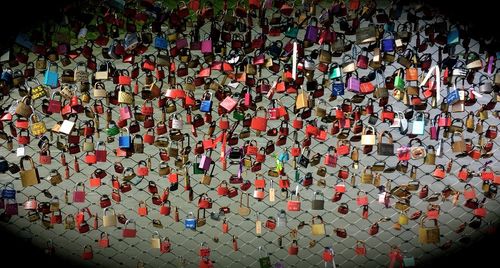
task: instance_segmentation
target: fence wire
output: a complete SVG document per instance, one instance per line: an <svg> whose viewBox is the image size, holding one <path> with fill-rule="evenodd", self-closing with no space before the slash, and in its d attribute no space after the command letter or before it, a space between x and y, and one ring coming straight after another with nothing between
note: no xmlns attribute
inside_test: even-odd
<svg viewBox="0 0 500 268"><path fill-rule="evenodd" d="M388 167L397 167L397 156L385 157L378 155L376 146L365 154L359 141L352 140L352 128L347 136L352 148L358 147L360 160L355 163L349 155L339 157L336 168L322 164L330 146L338 146L339 136L328 134L326 140L311 139L311 157L317 153L322 157L318 165L294 169L294 157L283 163L283 168L291 182L288 196L309 172L313 177L313 184L307 187L299 186L301 210L297 212L287 211L287 198L281 193L277 178L267 174L276 167L276 159L284 150L294 147L293 126L296 95L275 93L275 97L288 110L290 135L286 135L286 143L267 156L260 171L252 172L250 168L242 167L242 178L251 182L249 205L251 212L247 217L239 215L241 188L236 184L239 194L233 198L217 196L217 186L239 172L239 163L229 160L224 170L220 158L220 144L210 155L215 165L210 185L201 184L203 174L193 174L193 165L187 165L192 192L185 190L184 167L175 167L175 156L166 161L160 159L160 147L145 144L144 153L135 153L126 157L117 157L114 152L118 146L119 135L110 140L105 131L107 127L106 112L98 116L98 134L93 134L93 143L103 142L107 153L107 162L90 165L84 163L86 152L72 154L58 150L56 142L66 143L67 134L45 133L50 140L51 164L40 164L38 143L41 139L30 134L31 141L22 147L17 136L12 137L13 147L9 148L8 140L2 139L2 154L9 163L19 164L21 149L34 160L42 182L30 187L22 187L19 173L6 172L0 175L4 189L11 182L16 190L15 200L3 198L5 206L15 201L19 214L8 217L7 206L3 207L2 226L44 248L51 242L57 255L80 263L85 246L92 245L93 259L84 262L89 265L118 266L161 266L196 267L199 263L201 242L211 249L210 258L216 267L257 267L262 256L269 252L272 264L281 263L287 267L323 266L324 247L333 247L335 264L344 267L376 267L390 265L390 249L397 245L409 266L413 257L418 264L423 264L435 257L460 249L463 242L487 235L498 218L498 200L493 194L483 204L488 213L477 230L468 226L474 211L464 206L463 193L453 205L453 196L442 198L442 192L447 187L462 193L465 184L456 177L463 164L478 175L486 163L498 172L497 140L492 138L493 150L476 161L469 157L458 157L451 150L451 135L443 138L442 151L435 164L453 165L444 179L438 180L432 175L436 165L427 165L421 160L409 160L408 172L388 172ZM439 223L441 240L436 244L423 245L418 241L420 219L410 220L407 225L397 225L401 213L396 207L397 198L392 196L387 206L379 201L379 194L409 182L419 182L418 191L412 191L408 216L420 210L424 216L430 204L440 206ZM150 162L149 174L129 191L121 194L121 202L111 201L113 210L136 222L137 232L136 238L124 238L122 232L125 226L102 227L103 210L99 205L102 195L112 196L112 175L122 182L123 175L115 172L115 163L137 170L140 161ZM171 187L168 176L158 174L161 163L167 163L179 176L178 190L171 189L168 199L173 207L170 216L160 215L160 206L152 204L152 195L148 190L148 181L154 181L161 196L164 189ZM22 207L32 195L39 202L50 202L55 197L59 197L63 223L59 224L42 223L50 214L40 214L40 220L30 221L30 212ZM330 97L332 81L316 67L313 80L324 85L324 96L315 98L316 106L324 105L328 114L355 94L346 90L344 96ZM374 125L377 133L387 130L392 134L396 149L409 143L410 138L380 119L383 108L378 105L378 100L370 94L353 107L366 107L370 99L379 118ZM185 228L184 221L191 211L196 216L199 197L203 193L213 200L213 208L207 210L206 225L192 230ZM82 208L88 208L94 217L86 219L90 226L90 232L81 234L75 229L65 229L64 222L68 215L76 215ZM189 163L199 163L192 151L209 131L209 123L196 129L197 137L192 134L192 126L185 122L181 132L189 135L183 146L190 145ZM386 172L376 172L381 175L380 187L361 183L362 171L379 161L385 163ZM242 91L244 84L213 69L209 76L234 95ZM132 85L136 83L140 94L134 96L133 114L126 124L130 126L135 116L145 104L140 93L146 87L146 73L142 69ZM250 137L239 140L235 148L243 146L245 142L255 140L259 148L276 142L279 137L251 131ZM273 59L281 66L277 74L258 67L257 75L246 78L267 79L271 84L281 77L284 65L292 62ZM121 60L104 59L102 47L94 45L92 51L98 66L105 61L112 61L117 69L133 69L132 65ZM465 107L465 112L452 112L452 119L466 119L469 112L475 113L494 96L483 95L474 105ZM347 190L338 201L333 202L340 167L348 167L349 175L344 182ZM252 197L254 180L259 172L266 180L265 198L260 202ZM171 242L171 252L162 254L159 249L151 249L151 238L156 232ZM160 82L163 92L185 83L185 79L171 75L166 67L166 77ZM319 17L322 11L330 7L330 3L319 3L312 14L308 5L295 5L295 9L308 17ZM21 99L22 87L14 87L0 102L4 109ZM322 236L311 236L311 219L320 215L325 224L326 234ZM483 182L477 175L467 181L475 189L479 202L485 197ZM108 173L99 187L89 188L89 180L97 168ZM286 225L281 218L276 229L271 231L263 226L270 216L278 219L282 210L286 210ZM368 194L368 217L362 218L363 208L355 203L360 190ZM78 183L84 183L86 194L84 203L73 202L72 195ZM324 210L311 210L311 203L317 190L325 196ZM49 129L63 119L59 113L39 117ZM180 101L175 100L176 112L166 114L167 119L176 114L184 121L189 114ZM41 114L44 104L60 87L54 87L48 96L32 102L33 109ZM430 121L423 135L417 135L424 145L437 147L438 141L430 139ZM389 92L389 103L395 111L411 110ZM113 120L118 122L120 107L103 101L104 111L110 109ZM49 184L50 174L54 168L62 175L63 181L56 186ZM498 125L498 120L492 110L484 121L484 129ZM81 54L64 68L59 67L59 78L64 69L74 69L79 62L88 62ZM267 36L266 47L277 41L286 44L293 39L281 36ZM433 65L438 61L438 44L433 44L422 53L431 53ZM156 98L153 102L155 127L163 118ZM435 200L422 199L417 196L425 184L429 187L429 196L437 195ZM15 122L20 117L14 116L14 122L2 121L5 133L9 134L10 128L20 131ZM246 25L254 37L262 32L257 18L253 18L253 26ZM217 125L221 118L217 112L218 102L214 95L211 116ZM366 247L366 256L355 255L356 241L363 241ZM218 213L220 207L229 207L230 212L215 220L210 217L210 212ZM209 79L205 79L205 84L196 87L194 94L197 99L203 99L204 85L210 86ZM480 70L471 84L465 81L465 88L477 88L482 79ZM478 144L478 132L463 131L464 138ZM269 21L282 16L274 6L265 13ZM100 249L98 243L103 232L108 235L110 247ZM201 39L210 36L211 23L205 23L200 29ZM85 120L95 120L80 112L75 128L81 129ZM384 77L390 76L401 64L386 64ZM140 201L145 201L148 211L146 217L137 215ZM442 112L430 106L430 100L426 110L431 120ZM318 125L324 125L329 131L333 124L321 122L312 107L310 120L318 119ZM298 244L298 255L289 255L288 250L294 239ZM273 104L264 96L256 106L267 109ZM280 128L283 120L269 120L267 129ZM305 127L297 131L297 140L301 145L306 136ZM270 181L276 190L276 202L269 201ZM378 234L370 235L368 231L376 221L381 226ZM419 33L424 40L426 34L413 32L408 46L414 46ZM305 55L317 52L321 47L315 44L305 49ZM337 211L342 202L348 204L349 212L344 215ZM116 85L109 79L103 81L108 92L112 91ZM202 63L205 57L199 51L191 50L191 60L198 56ZM255 223L258 218L262 223L262 233L256 236ZM298 31L297 40L303 40L306 30L304 24ZM478 52L479 44L472 39L468 50ZM143 55L157 55L157 51L151 44ZM189 68L188 77L195 77L201 67ZM405 25L406 9L394 25ZM23 63L11 67L13 71L23 71L28 67ZM174 32L165 23L162 27L165 37ZM227 56L231 53L232 42L223 42ZM131 136L148 134L147 130L140 121L140 131ZM341 64L349 50L331 61ZM182 64L179 57L169 57L178 69ZM347 232L347 238L339 238L336 231L343 228ZM219 28L231 16L220 14ZM457 44L454 54L464 55L465 49ZM370 116L363 113L360 120L366 127ZM316 174L321 166L327 168L324 178ZM224 217L229 227L228 233L221 232ZM44 72L37 70L35 76L42 84ZM416 179L410 179L410 167L416 167ZM339 18L335 17L334 30L340 33ZM358 70L359 77L369 74L372 69ZM223 132L217 127L211 137L219 137ZM35 62L38 56L30 51L29 62ZM233 133L238 134L244 130L240 122ZM87 137L80 136L78 146L82 148ZM141 64L145 57L136 54L135 62ZM194 119L196 115L206 116L199 111L189 111ZM346 42L355 41L355 35L346 35ZM359 53L368 45L354 45ZM257 116L251 109L245 112L250 118ZM371 22L362 20L360 28L368 26ZM84 107L92 108L94 103L92 98ZM185 33L192 31L192 23L187 24ZM92 228L96 214L99 228ZM175 220L174 208L178 209L179 221ZM162 227L153 225L153 220L160 220ZM156 135L156 139L168 139L167 135ZM229 114L230 126L237 121ZM255 86L251 86L251 94L256 98ZM388 13L391 7L378 5ZM319 179L325 179L326 185L318 185ZM171 41L168 49L173 48L177 42ZM191 13L190 18L195 23L196 14ZM81 98L83 85L76 93ZM64 154L67 166L60 162ZM465 223L465 231L456 232ZM66 167L70 176L64 179ZM72 49L85 44L72 44ZM237 29L231 33L245 34ZM120 29L120 39L126 30ZM75 170L76 161L80 171ZM442 90L442 99L447 93Z"/></svg>

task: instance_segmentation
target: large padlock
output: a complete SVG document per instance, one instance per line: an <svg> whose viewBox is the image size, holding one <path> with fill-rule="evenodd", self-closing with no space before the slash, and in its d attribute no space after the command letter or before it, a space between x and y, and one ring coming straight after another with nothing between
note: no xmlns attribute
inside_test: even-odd
<svg viewBox="0 0 500 268"><path fill-rule="evenodd" d="M103 226L106 227L116 226L117 222L117 219L116 214L113 208L107 207L103 209Z"/></svg>
<svg viewBox="0 0 500 268"><path fill-rule="evenodd" d="M434 222L434 226L428 227L424 226L424 221L428 218L426 217L422 217L419 228L419 242L423 244L432 244L439 243L440 241L440 231L439 227L438 222L437 220L433 220Z"/></svg>
<svg viewBox="0 0 500 268"><path fill-rule="evenodd" d="M257 131L266 131L267 127L267 121L268 121L267 117L267 113L265 108L263 107L259 107L255 112L254 116L251 121L251 128ZM260 117L258 114L259 111L263 111L263 116L261 115Z"/></svg>
<svg viewBox="0 0 500 268"><path fill-rule="evenodd" d="M25 187L32 186L37 184L40 183L40 180L37 168L36 168L32 159L30 156L23 156L20 160L20 174L22 186ZM25 159L29 161L31 165L31 169L25 169L24 164ZM7 198L4 195L3 198Z"/></svg>

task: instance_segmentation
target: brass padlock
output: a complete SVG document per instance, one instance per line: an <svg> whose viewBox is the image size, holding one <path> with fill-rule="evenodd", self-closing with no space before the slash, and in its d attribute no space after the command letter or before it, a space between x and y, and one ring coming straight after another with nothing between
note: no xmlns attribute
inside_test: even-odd
<svg viewBox="0 0 500 268"><path fill-rule="evenodd" d="M319 167L317 171L317 175L322 176L320 177L325 177L326 175L326 167L322 166L320 167Z"/></svg>
<svg viewBox="0 0 500 268"><path fill-rule="evenodd" d="M483 107L476 113L478 113L477 115L479 116L480 120L486 120L490 117L488 115L488 110L482 109L485 107Z"/></svg>
<svg viewBox="0 0 500 268"><path fill-rule="evenodd" d="M430 144L427 148L427 153L424 160L424 164L431 165L435 165L436 155L435 148L431 145Z"/></svg>
<svg viewBox="0 0 500 268"><path fill-rule="evenodd" d="M373 181L373 185L376 187L379 187L381 184L381 175L380 173L376 173Z"/></svg>
<svg viewBox="0 0 500 268"><path fill-rule="evenodd" d="M413 165L412 166L410 173L410 177L412 180L416 180L417 178L417 167Z"/></svg>
<svg viewBox="0 0 500 268"><path fill-rule="evenodd" d="M56 169L52 169L50 173L50 183L54 186L62 182L62 177L60 173Z"/></svg>
<svg viewBox="0 0 500 268"><path fill-rule="evenodd" d="M367 166L363 171L361 181L361 183L366 184L373 184L373 174L371 168L371 166Z"/></svg>

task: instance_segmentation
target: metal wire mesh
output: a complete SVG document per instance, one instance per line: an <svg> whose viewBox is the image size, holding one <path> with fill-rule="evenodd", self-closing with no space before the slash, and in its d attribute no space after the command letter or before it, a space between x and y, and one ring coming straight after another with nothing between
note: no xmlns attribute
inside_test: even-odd
<svg viewBox="0 0 500 268"><path fill-rule="evenodd" d="M465 237L477 238L489 231L488 224L498 220L498 201L494 198L488 198L484 205L488 212L480 229L467 228L461 233L454 232L463 222L469 222L473 215L471 210L463 206L463 197L453 206L451 198L429 202L412 195L410 213L419 210L426 211L429 203L439 204L441 208L439 219L441 243L436 245L421 245L418 241L419 220L411 220L398 231L393 226L401 213L394 208L395 197L387 208L378 201L380 189L360 182L362 170L378 161L383 161L388 168L396 165L398 157L383 157L376 154L376 148L369 154L361 153L357 169L349 156L339 157L336 169L327 166L326 187L318 186L317 168L323 165L323 157L317 167L297 168L298 178L303 178L308 171L314 175L314 185L300 188L302 207L300 212L286 212L287 224L270 231L264 228L261 235L255 235L255 222L258 216L263 223L269 216L278 217L279 212L286 208L286 198L280 195L277 179L267 176L267 171L275 167L274 155L268 155L260 171L267 180L266 198L260 202L250 197L251 215L243 217L238 214L239 198L218 197L216 190L217 185L238 172L238 165L229 163L226 170L222 169L220 161L215 161L214 175L210 186L199 183L203 175L192 174L192 166L188 167L194 199L190 202L181 175L179 189L170 193L169 201L178 209L181 221L175 222L173 215L163 216L159 214L159 206L152 204L147 182L151 180L156 183L160 191L170 185L166 177L158 175L158 167L162 161L159 157L159 147L145 144L145 153L124 158L115 156L112 151L117 148L117 140L106 142L105 118L101 117L98 127L101 131L99 138L95 137L93 142L104 141L108 155L107 162L90 165L83 163L84 152L72 155L66 153L70 177L54 187L46 180L32 187L22 188L19 174L1 173L2 183L12 182L16 190L16 201L19 205L19 213L1 225L44 248L49 239L54 245L56 254L80 262L84 246L89 245L93 247L94 256L88 265L119 266L134 266L139 262L149 266L171 265L193 267L198 264L200 243L205 242L211 250L211 258L216 267L257 267L261 256L260 246L271 255L272 263L281 262L289 267L323 266L322 253L325 247L334 247L336 264L345 267L374 267L388 265L391 246L398 245L405 257L414 257L420 264L444 253L439 247L452 251L460 248L460 240ZM119 203L112 201L114 210L137 223L137 236L133 238L122 238L123 224L116 227L101 227L102 211L98 203L103 194L111 195L112 189L110 178L116 161L135 170L141 160L151 160L150 174L129 192L120 194L123 200ZM60 199L63 216L76 214L81 209L87 207L99 217L99 228L84 234L65 229L63 224L55 224L47 229L40 221L30 222L22 204L32 195L39 201L49 201L43 190ZM454 162L451 171L444 180L436 180L432 175L435 165L424 165L422 160L410 160L409 165L417 167L417 181L429 187L431 193L440 193L447 185L461 192L465 184L456 178L461 165L468 165L469 169L478 172L486 162L492 160L492 169L497 170L498 156L496 139L490 158L471 161L470 157L457 158L451 150L451 138L446 138L443 144L443 153L435 163L445 165L450 161ZM197 212L197 197L205 192L213 201L213 211L217 212L220 207L228 206L232 212L224 215L229 225L229 232L225 235L221 230L222 221L212 220L207 214L207 224L195 231L186 229L183 223L189 212ZM61 151L51 145L52 165L36 165L41 178L47 178L54 168L64 175L64 168L60 161ZM312 236L310 226L300 227L294 240L289 233L303 222L309 224L315 215L320 215L326 224L326 236ZM349 167L349 178L345 182L348 190L337 203L331 201L341 166ZM163 254L156 249L151 249L150 240L155 231L172 242L172 252ZM335 146L339 138L329 134L325 142L312 139L311 152L326 155L329 146ZM379 119L375 125L377 132L389 130L394 138L395 148L408 144L409 137L401 135ZM397 172L382 174L381 186L390 181L392 187L410 182L409 175ZM363 208L355 204L358 190L366 191L369 199L369 219L361 218ZM109 173L99 188L88 188L89 179L97 167ZM71 194L79 181L86 185L86 203L71 202ZM324 87L327 111L355 95L351 91L333 100L328 100L330 87ZM296 96L292 94L275 94L287 109L292 121L295 117L292 112ZM453 113L453 118L466 118L469 111L475 112L491 99L486 95L474 105L466 107L465 112ZM19 162L16 150L19 146L15 137L13 151L7 151L7 141L2 140L2 155L10 162ZM325 197L325 210L311 210L311 201L315 191L321 191ZM244 140L256 140L259 146L265 146L269 140L275 142L277 137L259 136L252 130L251 137L240 141L238 146L242 146ZM31 143L24 146L25 154L38 160L37 138L31 136ZM284 164L284 169L292 182L291 189L298 185L292 159ZM17 89L8 96L4 96L1 102L3 108L20 99ZM207 125L197 129L198 137L190 135L192 148L203 138L208 129ZM357 240L366 242L367 256L356 256L354 249ZM110 248L100 249L97 244L102 232L106 232L110 240ZM483 195L481 178L475 177L469 181L482 200ZM48 128L62 119L58 113L42 118ZM296 238L300 250L297 256L290 256L286 250ZM380 233L370 236L367 230L379 219L390 219L380 222ZM273 83L282 73L274 74L263 68L260 78L266 78ZM138 217L137 210L140 201L145 201L148 208L148 216ZM390 95L390 103L396 111L405 111L407 107ZM268 193L270 179L277 191L276 202L269 202ZM276 146L276 155L294 144L293 136L289 135L285 146ZM425 135L418 136L425 145L437 145L436 141L429 139L429 127ZM255 176L248 168L243 168L243 178L253 183ZM344 216L337 211L340 202L349 204L349 212ZM498 125L498 119L491 115L484 123L485 127ZM427 48L426 53L432 53L433 62L437 62L437 46ZM335 233L335 228L345 228L348 238L340 238ZM188 112L176 101L178 114L184 119ZM282 120L269 120L268 128L279 128ZM478 133L464 131L464 137L477 141ZM432 119L441 112L438 108L426 109ZM118 106L104 106L112 109L113 120L119 117ZM286 44L289 38L268 36L270 42L281 40ZM137 79L140 89L144 84L145 75L143 71ZM161 114L155 102L155 122L161 121ZM211 77L223 80L225 75L213 70ZM214 160L220 158L220 146L210 155ZM324 79L324 74L317 70L314 75L317 82ZM75 172L73 155L79 160L80 172ZM158 228L152 225L152 219L159 219L164 227ZM41 111L42 101L33 102L34 110ZM478 51L479 45L473 41L470 45L470 51ZM63 141L66 135L54 134L50 141L53 145L58 135ZM134 105L143 106L143 100L136 95ZM298 141L304 140L305 133L302 128L298 133ZM184 124L183 133L191 133L191 125ZM251 34L260 34L260 29L255 23ZM73 68L83 59L81 55L68 68ZM199 100L204 91L199 88L194 93ZM268 107L270 102L265 98L258 106ZM209 24L201 28L202 33L210 33ZM117 68L131 66L115 60ZM238 252L233 249L233 236L238 242ZM112 81L105 81L106 89L114 88ZM305 49L307 54L318 48L316 45ZM99 61L103 60L96 46L94 50ZM65 191L69 191L69 203L64 202ZM212 112L213 120L219 122L219 114ZM404 23L406 18L404 13L396 25ZM305 30L300 28L298 38L302 40ZM465 50L457 45L455 53L460 54ZM370 70L358 70L360 78ZM392 68L387 66L385 75L391 75ZM238 92L242 87L240 82L232 92ZM366 124L369 116L363 115L360 119ZM318 15L322 7L329 7L322 3L317 7ZM38 81L43 81L43 74L37 72ZM81 114L79 120L93 120ZM380 113L382 108L375 104L375 112ZM145 54L154 53L155 48L149 48ZM332 61L341 63L342 57L336 57ZM191 153L189 159L191 163L197 162ZM175 159L171 158L168 164L173 168ZM477 74L474 81L477 87L480 78ZM213 136L221 135L221 131L217 128ZM356 176L356 183L352 185L351 176ZM416 37L414 33L410 43L414 45ZM36 56L30 52L30 60L36 60ZM234 133L242 131L241 123ZM180 63L178 58L171 58L176 64ZM138 134L146 134L143 126ZM353 146L361 147L358 142L352 142ZM446 243L451 243L451 248L443 247ZM198 71L190 69L190 76ZM165 80L163 89L169 88ZM370 22L363 21L361 28ZM352 41L356 36L347 36ZM24 69L21 65L13 69ZM366 105L366 98L360 105ZM4 121L4 130L8 128ZM339 30L336 22L335 30Z"/></svg>

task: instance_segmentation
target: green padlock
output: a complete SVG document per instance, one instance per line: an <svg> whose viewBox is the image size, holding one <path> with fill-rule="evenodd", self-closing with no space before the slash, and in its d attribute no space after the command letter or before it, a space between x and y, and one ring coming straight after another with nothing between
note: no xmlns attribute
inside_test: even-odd
<svg viewBox="0 0 500 268"><path fill-rule="evenodd" d="M405 82L402 76L402 72L399 72L396 76L394 80L394 87L399 90L405 90Z"/></svg>
<svg viewBox="0 0 500 268"><path fill-rule="evenodd" d="M193 174L204 174L205 172L206 171L200 168L199 167L199 160L201 157L202 156L197 156L196 159L195 163L193 165Z"/></svg>
<svg viewBox="0 0 500 268"><path fill-rule="evenodd" d="M330 75L330 79L334 79L342 77L341 76L341 70L339 65L337 64L339 63L332 63L330 67L331 71Z"/></svg>
<svg viewBox="0 0 500 268"><path fill-rule="evenodd" d="M94 150L94 143L93 136L86 136L83 143L83 151L88 152L93 152Z"/></svg>
<svg viewBox="0 0 500 268"><path fill-rule="evenodd" d="M117 123L111 122L109 126L110 127L106 129L106 134L109 136L114 136L118 134L119 134L120 130L116 124Z"/></svg>
<svg viewBox="0 0 500 268"><path fill-rule="evenodd" d="M241 110L237 109L235 110L234 110L233 114L233 118L236 120L241 121L243 120L245 116L243 112Z"/></svg>
<svg viewBox="0 0 500 268"><path fill-rule="evenodd" d="M260 268L272 268L271 261L268 253L266 251L265 256L263 256L262 251L262 247L259 246L259 252L260 256L259 260Z"/></svg>

